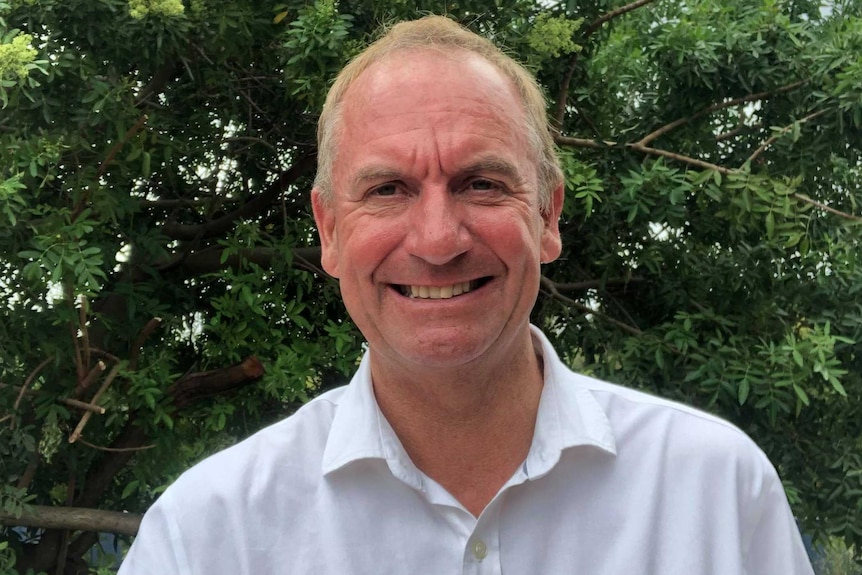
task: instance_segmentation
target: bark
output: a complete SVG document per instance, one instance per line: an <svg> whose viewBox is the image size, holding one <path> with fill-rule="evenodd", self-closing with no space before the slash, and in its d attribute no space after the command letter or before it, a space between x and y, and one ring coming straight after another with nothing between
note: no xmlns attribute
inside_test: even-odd
<svg viewBox="0 0 862 575"><path fill-rule="evenodd" d="M58 529L76 531L87 531L117 533L129 535L136 535L142 515L96 509L72 507L28 506L24 512L19 516L0 511L0 524L11 526L38 527L48 529Z"/></svg>

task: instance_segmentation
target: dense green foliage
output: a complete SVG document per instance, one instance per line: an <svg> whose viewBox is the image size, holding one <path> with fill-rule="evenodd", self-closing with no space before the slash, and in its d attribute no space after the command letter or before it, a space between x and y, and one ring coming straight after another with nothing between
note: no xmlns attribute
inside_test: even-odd
<svg viewBox="0 0 862 575"><path fill-rule="evenodd" d="M431 12L447 14L505 46L537 73L549 96L549 113L556 119L567 181L563 258L548 266L533 320L549 330L570 362L597 376L659 393L722 414L754 437L779 468L798 518L807 531L862 543L862 162L862 2L841 0L823 6L812 0L575 0L554 3L523 0L247 2L239 0L0 0L0 301L0 513L26 512L25 505L77 506L141 512L180 471L205 455L289 413L308 396L346 379L361 351L361 337L345 316L336 283L321 271L308 198L314 167L316 118L332 76L372 37L379 24ZM72 572L88 572L81 558L96 539L90 533L49 530L29 543L8 529L0 531L0 572L17 569L54 572L59 560ZM106 413L85 416L74 400L98 404Z"/></svg>

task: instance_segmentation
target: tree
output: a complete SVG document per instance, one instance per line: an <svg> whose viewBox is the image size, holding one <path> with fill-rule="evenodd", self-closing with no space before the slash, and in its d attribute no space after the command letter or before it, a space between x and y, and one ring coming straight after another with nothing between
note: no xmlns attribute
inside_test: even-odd
<svg viewBox="0 0 862 575"><path fill-rule="evenodd" d="M778 467L798 517L807 531L862 543L862 420L860 416L862 319L860 258L862 106L862 4L850 0L821 5L810 0L583 0L552 3L523 0L385 2L378 0L263 3L221 0L0 0L0 291L7 310L0 318L0 521L8 526L0 534L0 561L14 553L17 571L87 573L84 558L99 530L133 534L137 515L117 516L118 511L142 512L168 483L194 461L287 414L310 396L347 380L361 351L361 337L345 315L335 282L322 271L307 198L315 168L315 122L329 82L348 58L371 39L378 24L431 12L448 14L507 47L534 70L547 90L567 180L563 259L547 267L533 321L547 329L570 362L595 375L697 405L731 419L757 440Z"/></svg>

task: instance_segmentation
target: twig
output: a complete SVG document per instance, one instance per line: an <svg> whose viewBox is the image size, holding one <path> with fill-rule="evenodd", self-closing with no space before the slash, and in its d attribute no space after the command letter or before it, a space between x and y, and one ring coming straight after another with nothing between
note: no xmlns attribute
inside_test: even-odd
<svg viewBox="0 0 862 575"><path fill-rule="evenodd" d="M653 2L656 0L638 0L611 11L605 14L590 24L584 34L584 39L588 38L602 26L609 21L643 6Z"/></svg>
<svg viewBox="0 0 862 575"><path fill-rule="evenodd" d="M556 106L554 114L555 125L558 132L561 133L565 119L565 114L568 103L568 97L571 81L578 64L580 52L574 52L572 56L560 86L556 102Z"/></svg>
<svg viewBox="0 0 862 575"><path fill-rule="evenodd" d="M651 141L680 126L690 122L698 118L716 111L748 102L760 100L764 99L790 91L807 83L807 80L802 80L781 87L771 91L766 91L737 98L723 102L714 104L697 112L691 116L679 119L663 126L655 130L641 139L637 144L643 146L647 146Z"/></svg>
<svg viewBox="0 0 862 575"><path fill-rule="evenodd" d="M158 317L154 317L149 321L139 333L133 345L130 355L128 366L129 371L134 371L135 368L144 344L146 340L159 325L162 321L162 318Z"/></svg>
<svg viewBox="0 0 862 575"><path fill-rule="evenodd" d="M629 149L648 155L663 157L704 169L714 170L726 175L732 174L741 172L738 170L719 166L719 165L665 150L644 146L634 143L619 144L611 141L602 141L560 136L558 135L554 138L556 143L563 146L582 147L597 149L606 149L623 147Z"/></svg>
<svg viewBox="0 0 862 575"><path fill-rule="evenodd" d="M279 152L277 148L268 142L260 138L249 136L236 136L232 137L227 137L222 140L225 142L236 142L245 141L259 144L264 146L275 152Z"/></svg>
<svg viewBox="0 0 862 575"><path fill-rule="evenodd" d="M98 407L97 403L103 393L106 391L113 381L118 373L120 368L120 364L115 364L100 388L93 397L90 402L91 405ZM93 413L93 411L86 411L83 415L77 426L69 438L69 443L73 443L80 437L83 430Z"/></svg>
<svg viewBox="0 0 862 575"><path fill-rule="evenodd" d="M78 408L87 411L102 415L106 412L105 408L100 406L95 405L77 400L69 398L62 398L57 400L69 406Z"/></svg>
<svg viewBox="0 0 862 575"><path fill-rule="evenodd" d="M625 286L632 283L638 283L644 281L645 278L637 277L626 279L622 278L618 279L598 280L590 280L581 282L567 283L554 283L555 287L561 291L580 291L605 287L616 285L621 285Z"/></svg>
<svg viewBox="0 0 862 575"><path fill-rule="evenodd" d="M610 141L600 141L588 139L556 135L554 139L557 144L563 146L579 147L603 150L618 147L617 143Z"/></svg>
<svg viewBox="0 0 862 575"><path fill-rule="evenodd" d="M836 209L815 200L803 194L797 193L793 193L791 196L798 200L812 205L831 213L852 221L862 222L862 217L847 213Z"/></svg>
<svg viewBox="0 0 862 575"><path fill-rule="evenodd" d="M78 438L78 442L88 447L102 451L107 452L121 453L147 450L156 447L155 443L138 447L124 448L113 448L96 445L87 441L82 438Z"/></svg>
<svg viewBox="0 0 862 575"><path fill-rule="evenodd" d="M55 401L72 407L92 411L96 413L102 414L105 412L103 408L73 399L65 398L56 398ZM0 383L0 388L12 388L14 389L23 390L24 395L39 394L43 394L43 390L35 390L27 389L22 386L14 386L7 384Z"/></svg>
<svg viewBox="0 0 862 575"><path fill-rule="evenodd" d="M27 391L30 385L35 379L39 372L51 362L51 358L47 358L36 367L29 375L20 389L19 393L13 406L13 410L17 410L23 397Z"/></svg>
<svg viewBox="0 0 862 575"><path fill-rule="evenodd" d="M642 335L642 331L636 328L612 318L606 316L587 306L569 298L561 294L553 281L542 275L541 283L550 293L557 300L586 314L590 314L602 320L610 323L632 335Z"/></svg>
<svg viewBox="0 0 862 575"><path fill-rule="evenodd" d="M752 163L759 156L773 143L780 137L790 131L796 126L811 120L830 111L829 109L823 109L808 115L783 128L775 134L763 142L745 162L743 165Z"/></svg>
<svg viewBox="0 0 862 575"><path fill-rule="evenodd" d="M135 123L129 128L121 139L117 140L108 153L105 159L103 160L98 169L96 179L97 179L104 175L106 168L120 150L144 125L148 119L147 114L142 114Z"/></svg>
<svg viewBox="0 0 862 575"><path fill-rule="evenodd" d="M714 170L725 175L736 174L739 170L723 167L716 164L700 160L687 156L659 149L640 145L636 143L626 145L627 148L649 155L660 156L693 166L705 169Z"/></svg>
<svg viewBox="0 0 862 575"><path fill-rule="evenodd" d="M82 338L82 342L83 364L85 368L89 369L91 359L90 355L89 336L87 326L87 316L89 312L89 303L87 298L83 293L80 297L79 324L79 328Z"/></svg>
<svg viewBox="0 0 862 575"><path fill-rule="evenodd" d="M68 325L69 329L69 333L73 344L76 372L76 381L80 381L84 379L89 366L85 367L83 361L83 355L79 341L76 326L70 321ZM73 314L74 312L74 295L71 283L67 281L64 285L65 298ZM73 219L78 216L74 215Z"/></svg>

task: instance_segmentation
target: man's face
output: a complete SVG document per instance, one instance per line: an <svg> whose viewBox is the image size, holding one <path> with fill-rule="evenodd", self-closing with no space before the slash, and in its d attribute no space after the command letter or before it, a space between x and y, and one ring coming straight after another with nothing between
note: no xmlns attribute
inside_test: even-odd
<svg viewBox="0 0 862 575"><path fill-rule="evenodd" d="M459 367L484 359L503 361L519 337L527 338L529 315L538 291L541 261L553 261L561 252L557 222L562 202L562 186L553 192L549 213L540 214L535 156L524 135L523 110L514 87L491 64L473 54L415 51L387 58L366 70L350 87L343 102L343 122L332 173L334 196L331 205L323 202L317 189L313 194L313 206L322 244L322 265L327 272L339 279L345 306L371 346L372 358L406 370L427 367Z"/></svg>

